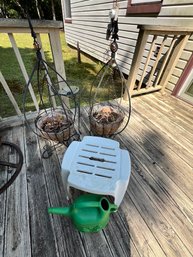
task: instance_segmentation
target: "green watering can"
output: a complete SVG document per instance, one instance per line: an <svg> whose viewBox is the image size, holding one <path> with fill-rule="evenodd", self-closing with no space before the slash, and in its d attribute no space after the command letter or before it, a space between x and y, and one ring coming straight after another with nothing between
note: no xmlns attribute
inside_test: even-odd
<svg viewBox="0 0 193 257"><path fill-rule="evenodd" d="M71 206L62 208L48 208L48 212L53 214L57 214L67 216L71 218L74 225L79 231L84 232L97 232L99 231L107 225L109 221L109 217L110 213L118 211L117 210L117 205L113 204L112 204L104 197L99 195L89 194L85 194L78 197Z"/></svg>

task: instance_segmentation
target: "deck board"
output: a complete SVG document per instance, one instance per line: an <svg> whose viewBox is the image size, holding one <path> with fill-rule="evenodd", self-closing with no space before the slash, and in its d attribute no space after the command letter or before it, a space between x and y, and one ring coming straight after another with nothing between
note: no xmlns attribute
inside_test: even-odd
<svg viewBox="0 0 193 257"><path fill-rule="evenodd" d="M41 155L45 142L36 136L15 117L12 123L10 118L0 123L0 136L16 143L20 146L24 154L24 163L21 173L10 188L0 196L0 256L5 257L50 257L104 257L128 256L137 257L158 257L167 256L191 257L193 252L193 178L193 107L167 94L163 96L159 92L132 98L132 113L130 122L126 130L114 138L120 142L122 148L128 149L131 155L132 165L132 173L127 192L117 213L112 214L108 226L98 233L91 234L87 233L79 233L72 225L71 221L67 218L48 214L47 208L51 206L63 206L68 204L65 197L66 193L62 184L60 170L60 160L66 149L65 145L58 148L49 159L42 159ZM88 116L86 109L83 109L81 119L81 138L85 135L89 135ZM0 173L0 180L6 174Z"/></svg>
<svg viewBox="0 0 193 257"><path fill-rule="evenodd" d="M20 174L15 182L12 186L8 188L7 193L6 210L5 239L5 243L4 256L7 257L11 256L15 257L19 256L23 257L27 256L31 257L31 252L30 237L25 236L30 234L29 222L28 203L27 187L26 178L26 165L25 160ZM19 146L22 152L24 152L24 143L23 138L24 140L23 134L24 130L22 126L14 128L15 129L11 131L12 133L9 138L12 142ZM16 156L12 153L10 153L9 160L13 162L17 161Z"/></svg>
<svg viewBox="0 0 193 257"><path fill-rule="evenodd" d="M4 192L4 193L0 195L0 254L4 254L5 244L5 231L6 213L6 206L7 192ZM7 167L1 167L0 180L1 183L5 181L7 181ZM1 133L1 135L5 141L7 139L10 137L10 130L5 131L7 132L4 131L4 133ZM7 154L7 150L3 149L5 150L0 151L0 156L1 160L7 159L5 157Z"/></svg>
<svg viewBox="0 0 193 257"><path fill-rule="evenodd" d="M132 129L132 133L134 142L130 143L133 153L135 153L135 158L142 159L144 163L148 162L149 167L156 170L156 166L167 174L167 179L169 178L174 181L185 194L191 199L192 195L191 191L193 186L193 181L191 180L187 181L187 178L192 171L192 167L190 165L192 162L192 155L190 154L187 156L191 159L188 159L189 164L186 162L187 158L181 159L182 154L186 156L188 151L182 151L181 147L177 146L174 142L163 133L159 132L154 129L152 129L148 126L144 122L141 128L138 127L138 122L134 121L132 124L134 129ZM136 144L140 148L137 153ZM141 157L141 152L144 154Z"/></svg>

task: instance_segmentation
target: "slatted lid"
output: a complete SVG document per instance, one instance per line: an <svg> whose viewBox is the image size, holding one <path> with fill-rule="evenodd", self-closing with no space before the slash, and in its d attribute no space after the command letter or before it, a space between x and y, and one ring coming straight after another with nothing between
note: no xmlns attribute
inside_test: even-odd
<svg viewBox="0 0 193 257"><path fill-rule="evenodd" d="M113 187L119 176L118 171L119 173L120 167L120 154L121 150L118 148L119 144L115 141L108 139L96 140L100 138L96 137L95 136L95 140L89 141L85 139L80 143L76 153L75 159L68 181L71 183L76 184L77 177L78 179L77 183L80 184L81 180L83 184L87 184L90 187L96 187L97 189L102 188L105 186L108 191L112 187Z"/></svg>

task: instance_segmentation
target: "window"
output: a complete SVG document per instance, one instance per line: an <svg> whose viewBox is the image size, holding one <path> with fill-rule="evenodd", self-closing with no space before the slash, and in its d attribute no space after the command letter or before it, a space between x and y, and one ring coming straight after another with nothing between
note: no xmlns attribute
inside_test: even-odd
<svg viewBox="0 0 193 257"><path fill-rule="evenodd" d="M137 14L135 13L142 14L158 14L160 11L162 3L162 1L148 0L128 0L127 15L132 14Z"/></svg>
<svg viewBox="0 0 193 257"><path fill-rule="evenodd" d="M132 4L143 4L146 3L144 4L153 3L151 2L155 3L157 1L154 0L132 0L132 2L131 0ZM162 1L158 1L157 2L161 2Z"/></svg>

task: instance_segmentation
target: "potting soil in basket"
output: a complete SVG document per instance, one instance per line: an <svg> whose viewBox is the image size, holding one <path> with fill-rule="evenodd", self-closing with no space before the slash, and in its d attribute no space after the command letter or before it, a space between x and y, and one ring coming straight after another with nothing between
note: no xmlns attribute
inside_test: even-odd
<svg viewBox="0 0 193 257"><path fill-rule="evenodd" d="M115 108L110 106L105 106L101 107L97 106L97 108L93 108L93 110L90 118L91 128L91 132L92 130L93 134L103 136L109 136L113 134L117 131L124 119L124 114Z"/></svg>

